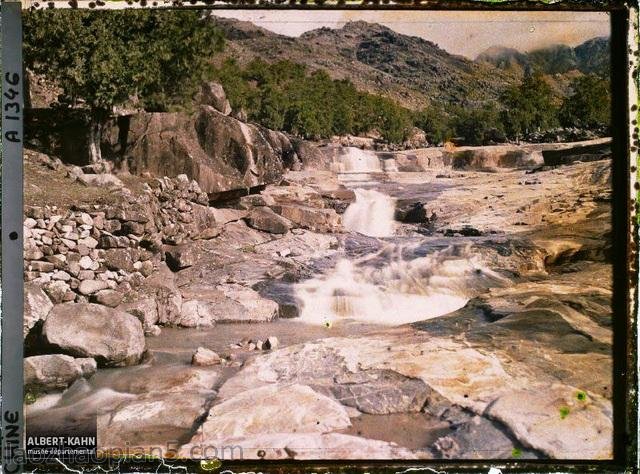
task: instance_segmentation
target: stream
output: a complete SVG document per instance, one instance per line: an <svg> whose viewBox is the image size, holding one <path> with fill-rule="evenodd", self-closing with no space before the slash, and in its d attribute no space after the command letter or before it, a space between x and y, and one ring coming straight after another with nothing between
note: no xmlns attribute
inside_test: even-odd
<svg viewBox="0 0 640 474"><path fill-rule="evenodd" d="M394 220L396 199L405 196L434 199L442 185L424 186L418 173L383 172L390 166L382 164L375 154L353 148L340 161L339 181L355 192L356 200L344 211L343 222L346 233L340 236L332 267L327 265L312 278L293 284L293 294L301 304L300 318L253 324L227 323L208 328L164 328L158 337L147 337L148 356L142 365L132 367L100 369L90 380L80 379L63 393L44 395L28 408L28 425L62 432L91 423L97 412L152 390L171 390L185 383L191 383L194 369L201 388L221 386L225 380L238 372L244 362L260 351L238 350L237 343L276 336L281 347L329 337L354 336L443 315L462 307L481 290L506 283L505 278L484 266L478 257L471 255L467 238L427 237ZM379 415L361 415L345 433L389 441L413 448L426 447L450 429L426 413L384 415L388 422L382 423ZM223 367L191 367L191 356L198 347L204 347L223 355L234 354L234 362Z"/></svg>

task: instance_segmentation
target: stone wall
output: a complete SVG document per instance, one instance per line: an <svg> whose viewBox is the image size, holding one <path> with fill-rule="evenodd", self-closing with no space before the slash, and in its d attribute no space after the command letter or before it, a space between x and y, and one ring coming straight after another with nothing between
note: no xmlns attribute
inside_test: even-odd
<svg viewBox="0 0 640 474"><path fill-rule="evenodd" d="M117 307L144 285L145 279L164 266L164 246L178 244L187 239L210 238L217 235L215 209L208 206L208 199L196 182L181 174L176 179L160 178L143 185L144 189L135 195L121 191L125 196L118 203L106 205L78 206L65 211L50 206L26 208L24 226L24 265L26 285L25 290L25 338L31 332L37 332L51 304L73 303L94 303L113 308ZM144 329L153 331L152 325L146 324Z"/></svg>

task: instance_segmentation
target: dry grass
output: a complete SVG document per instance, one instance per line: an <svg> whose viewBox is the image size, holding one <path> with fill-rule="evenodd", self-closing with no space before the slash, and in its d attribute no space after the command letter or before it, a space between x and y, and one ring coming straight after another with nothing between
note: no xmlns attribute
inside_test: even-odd
<svg viewBox="0 0 640 474"><path fill-rule="evenodd" d="M34 153L26 150L24 161L24 206L56 206L63 211L74 205L100 205L116 203L121 199L121 193L115 190L92 186L87 186L68 177L64 169L53 170L38 160ZM130 188L135 189L142 185L136 177L128 177L122 181Z"/></svg>

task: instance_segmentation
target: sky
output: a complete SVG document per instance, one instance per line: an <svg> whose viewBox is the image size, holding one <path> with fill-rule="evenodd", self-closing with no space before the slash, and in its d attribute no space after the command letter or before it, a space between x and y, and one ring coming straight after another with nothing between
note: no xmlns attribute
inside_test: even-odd
<svg viewBox="0 0 640 474"><path fill-rule="evenodd" d="M437 44L448 52L473 58L491 46L503 46L517 49L524 52L559 43L575 46L593 37L610 35L609 14L602 12L543 12L435 11L403 11L267 10L221 10L214 12L217 16L241 19L283 35L298 36L306 31L322 27L341 28L349 20L362 20L383 24L400 33L424 38Z"/></svg>

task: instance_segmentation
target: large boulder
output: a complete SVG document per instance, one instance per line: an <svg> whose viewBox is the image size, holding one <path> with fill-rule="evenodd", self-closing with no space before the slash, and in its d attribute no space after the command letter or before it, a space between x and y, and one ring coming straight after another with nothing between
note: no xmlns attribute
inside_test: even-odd
<svg viewBox="0 0 640 474"><path fill-rule="evenodd" d="M47 317L53 307L53 304L47 295L37 283L29 282L24 284L24 302L23 337L26 337L30 330L40 321L44 321Z"/></svg>
<svg viewBox="0 0 640 474"><path fill-rule="evenodd" d="M64 389L77 379L84 376L88 377L95 373L96 367L96 363L94 359L90 358L83 358L75 359L71 356L60 354L52 354L48 355L43 355L27 357L24 361L24 385L27 390L44 391Z"/></svg>
<svg viewBox="0 0 640 474"><path fill-rule="evenodd" d="M323 149L308 141L299 139L292 140L292 144L294 149L304 169L323 170L329 170L331 167L331 158L328 153L324 153Z"/></svg>
<svg viewBox="0 0 640 474"><path fill-rule="evenodd" d="M285 218L277 214L270 208L264 206L253 209L247 217L247 222L252 228L275 234L286 234L291 227L291 222Z"/></svg>
<svg viewBox="0 0 640 474"><path fill-rule="evenodd" d="M145 341L142 325L136 317L128 313L100 305L88 303L64 303L53 308L43 327L43 335L47 343L57 347L65 353L80 357L94 357L102 366L120 366L133 365L139 363L145 350Z"/></svg>
<svg viewBox="0 0 640 474"><path fill-rule="evenodd" d="M216 323L241 322L267 322L275 319L278 315L279 306L276 302L262 297L255 290L236 284L230 284L215 286L204 284L194 284L181 288L183 297L182 312L179 322L180 326L191 327L210 326Z"/></svg>
<svg viewBox="0 0 640 474"><path fill-rule="evenodd" d="M202 84L200 100L202 104L213 106L218 111L225 115L229 115L232 110L223 87L221 84L214 82L209 82Z"/></svg>
<svg viewBox="0 0 640 474"><path fill-rule="evenodd" d="M142 113L122 118L106 130L104 135L103 154L119 163L120 167L139 175L149 172L157 176L173 177L183 174L197 181L202 191L214 196L218 193L251 188L280 181L286 166L292 161L293 149L288 139L284 134L263 129L251 124L247 124L225 114L208 105L203 105L192 116L185 113Z"/></svg>
<svg viewBox="0 0 640 474"><path fill-rule="evenodd" d="M160 264L154 273L145 279L139 291L140 294L155 300L156 304L157 318L154 314L153 305L145 304L143 309L135 315L140 318L142 314L147 315L142 318L151 324L154 321L160 324L166 324L170 325L175 324L180 320L182 305L182 296L176 283L174 273L168 268L166 264Z"/></svg>
<svg viewBox="0 0 640 474"><path fill-rule="evenodd" d="M311 207L300 205L279 205L273 207L274 211L295 224L300 227L317 232L340 232L342 229L341 218L334 209L320 208Z"/></svg>

